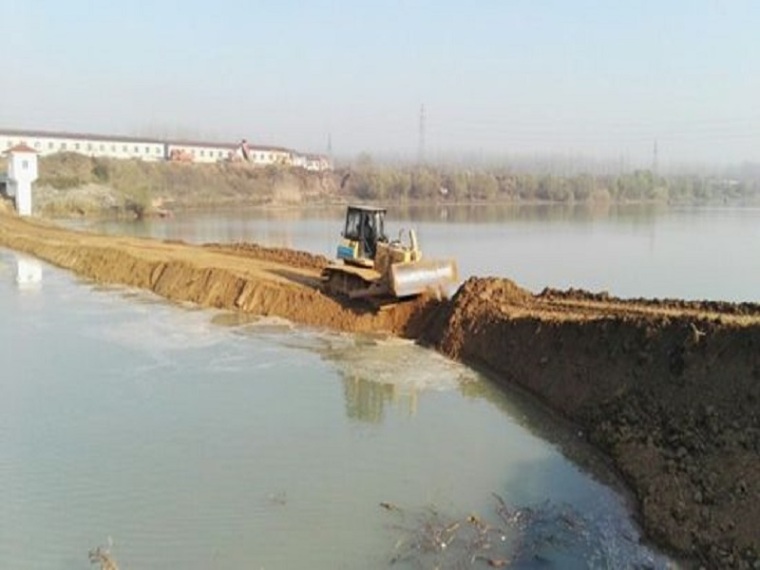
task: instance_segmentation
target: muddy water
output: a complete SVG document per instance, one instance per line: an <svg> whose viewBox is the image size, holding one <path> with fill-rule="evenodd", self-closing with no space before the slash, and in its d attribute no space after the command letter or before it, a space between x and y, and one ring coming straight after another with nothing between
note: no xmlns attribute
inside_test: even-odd
<svg viewBox="0 0 760 570"><path fill-rule="evenodd" d="M593 291L607 291L616 296L760 301L757 285L760 279L760 208L698 207L668 208L654 205L598 206L455 206L391 208L386 225L393 236L403 227L416 227L425 255L457 258L462 279L470 275L507 277L536 293L547 286L558 288L578 287ZM123 224L111 222L84 225L100 231L179 239L197 243L213 241L252 241L271 246L286 246L332 256L344 213L342 208L299 208L291 209L180 214L175 219Z"/></svg>
<svg viewBox="0 0 760 570"><path fill-rule="evenodd" d="M0 250L0 485L3 509L0 519L0 568L87 568L87 550L113 537L112 551L123 568L381 568L396 560L395 567L450 567L479 553L471 543L456 542L448 549L433 547L421 529L464 521L470 514L501 530L490 552L563 568L626 567L645 562L663 568L665 560L637 543L637 533L621 497L566 459L554 444L553 423L491 386L476 373L408 343L390 338L336 335L296 328L279 321L246 321L235 315L169 304L141 292L96 288L52 267ZM530 524L509 526L497 513L497 494L513 512L531 513ZM593 460L564 433L565 452L584 463Z"/></svg>

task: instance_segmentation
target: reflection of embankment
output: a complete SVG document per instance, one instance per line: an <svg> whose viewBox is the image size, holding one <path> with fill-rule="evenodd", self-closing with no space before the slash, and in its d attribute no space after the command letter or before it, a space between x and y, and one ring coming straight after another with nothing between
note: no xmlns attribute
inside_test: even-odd
<svg viewBox="0 0 760 570"><path fill-rule="evenodd" d="M488 368L498 380L520 385L581 426L589 439L608 453L638 496L644 526L649 536L685 556L703 561L708 567L731 566L750 569L760 553L760 414L760 306L743 305L621 300L581 292L530 294L506 280L471 279L448 304L423 299L378 311L335 301L316 290L322 260L283 250L262 250L249 246L195 247L180 243L80 233L0 214L0 244L41 258L95 280L150 289L166 298L263 315L276 315L303 324L350 332L386 332L427 341L449 356ZM371 416L376 404L359 413Z"/></svg>
<svg viewBox="0 0 760 570"><path fill-rule="evenodd" d="M392 406L398 411L412 416L417 413L420 394L424 391L438 391L458 389L474 378L462 373L463 367L409 342L391 338L373 338L369 335L341 335L341 338L326 342L317 352L333 363L342 376L348 417L371 423L382 421L387 406Z"/></svg>
<svg viewBox="0 0 760 570"><path fill-rule="evenodd" d="M400 397L395 386L391 384L385 384L359 377L343 377L347 416L352 419L373 423L377 423L382 420L386 404L398 401ZM406 395L410 416L416 412L417 402L417 394L413 392Z"/></svg>

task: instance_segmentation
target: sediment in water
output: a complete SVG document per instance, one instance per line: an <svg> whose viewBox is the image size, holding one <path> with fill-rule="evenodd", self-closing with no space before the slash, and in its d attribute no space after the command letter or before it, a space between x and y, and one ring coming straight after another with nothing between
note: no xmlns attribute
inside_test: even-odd
<svg viewBox="0 0 760 570"><path fill-rule="evenodd" d="M319 272L326 259L305 253L240 244L199 246L145 239L103 236L66 230L48 223L20 219L0 212L0 244L35 256L99 282L121 284L148 289L169 299L263 315L276 315L306 325L351 332L382 331L421 340L449 356L489 370L496 381L522 386L551 408L575 422L590 441L606 452L638 497L641 521L648 536L681 556L709 567L753 568L760 565L760 416L760 305L647 300L626 301L579 291L546 291L536 296L505 279L469 279L448 303L426 298L381 309L334 300L318 291Z"/></svg>

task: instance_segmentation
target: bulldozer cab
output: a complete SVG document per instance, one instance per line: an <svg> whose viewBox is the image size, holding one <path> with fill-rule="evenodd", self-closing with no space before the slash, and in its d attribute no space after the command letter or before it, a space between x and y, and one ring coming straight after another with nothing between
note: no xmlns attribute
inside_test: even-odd
<svg viewBox="0 0 760 570"><path fill-rule="evenodd" d="M345 224L337 250L338 261L325 266L322 274L323 290L333 295L355 298L390 298L401 299L416 296L427 292L439 295L445 294L447 288L458 280L456 263L451 260L424 260L417 243L415 230L408 229L409 245L402 243L402 231L397 240L389 240L385 233L384 221L386 209L367 206L347 206Z"/></svg>
<svg viewBox="0 0 760 570"><path fill-rule="evenodd" d="M345 239L358 244L358 257L365 259L374 259L376 254L378 241L387 241L384 228L385 209L365 206L349 206L347 210L345 226L343 233Z"/></svg>

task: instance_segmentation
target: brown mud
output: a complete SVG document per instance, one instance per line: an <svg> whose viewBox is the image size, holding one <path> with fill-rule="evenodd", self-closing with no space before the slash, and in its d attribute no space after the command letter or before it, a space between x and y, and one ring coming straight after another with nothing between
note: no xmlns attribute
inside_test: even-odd
<svg viewBox="0 0 760 570"><path fill-rule="evenodd" d="M360 303L340 302L319 292L319 272L328 259L305 253L246 244L193 246L182 243L74 232L39 220L25 220L0 212L0 245L30 254L101 283L113 283L148 289L168 299L262 315L276 315L305 325L351 332L383 331L425 342L449 356L487 370L497 382L524 388L553 410L574 421L587 439L607 454L637 497L640 520L647 537L697 566L760 569L760 305L670 300L620 300L601 293L547 290L536 296L505 279L469 279L449 302L424 299L377 309Z"/></svg>
<svg viewBox="0 0 760 570"><path fill-rule="evenodd" d="M644 532L657 543L705 567L759 568L760 540L760 307L756 305L668 300L629 301L581 291L529 293L506 279L472 279L466 282L447 306L442 307L425 332L425 339L447 355L491 371L498 381L522 386L552 408L579 424L588 440L608 454L637 497Z"/></svg>
<svg viewBox="0 0 760 570"><path fill-rule="evenodd" d="M138 238L105 236L64 229L42 220L25 220L0 213L0 245L30 254L100 283L121 284L150 290L168 299L192 302L202 306L236 310L257 315L282 317L305 325L349 332L384 331L408 338L418 338L436 300L420 299L376 310L364 303L338 301L319 292L321 269L328 259L302 252L244 244L196 246L174 241L162 241Z"/></svg>

